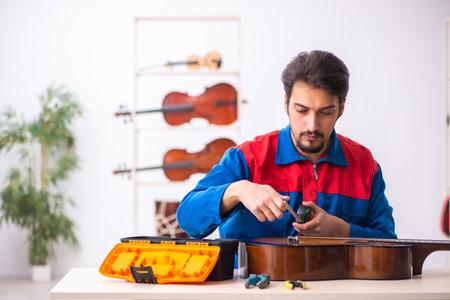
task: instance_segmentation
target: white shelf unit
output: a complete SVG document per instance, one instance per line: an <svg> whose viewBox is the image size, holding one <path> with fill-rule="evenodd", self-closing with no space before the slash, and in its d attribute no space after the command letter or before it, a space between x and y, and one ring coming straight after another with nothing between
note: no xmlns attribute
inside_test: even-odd
<svg viewBox="0 0 450 300"><path fill-rule="evenodd" d="M140 234L140 212L144 205L154 207L154 200L142 200L142 190L147 189L155 193L160 199L164 199L166 192L172 192L177 189L191 189L202 175L196 174L186 181L172 182L165 178L162 171L156 172L151 175L137 172L136 168L145 165L151 165L162 159L157 154L145 151L154 146L162 149L169 150L168 146L185 149L181 145L196 147L190 153L200 151L203 146L213 138L228 137L238 143L241 139L240 106L242 102L241 97L240 54L240 18L236 16L203 16L181 17L136 17L134 25L134 55L133 104L131 111L133 131L133 166L131 175L133 182L133 202L134 234ZM236 88L238 95L237 103L238 115L237 119L234 123L225 126L211 125L204 120L193 119L190 123L177 126L170 126L165 123L161 113L154 113L152 119L147 115L135 114L143 107L161 105L164 93L176 91L192 93L191 87L194 87L194 95L200 95L206 87L212 86L216 82L228 82ZM209 51L217 51L222 54L222 67L217 70L188 70L187 65L179 65L171 67L158 67L150 70L146 67L165 63L169 60L174 61L182 61L192 54L203 56ZM161 145L161 141L169 139L169 135L180 145ZM156 99L152 104L143 102L150 98ZM149 145L149 140L157 141L153 145ZM153 162L148 162L149 155L153 158Z"/></svg>

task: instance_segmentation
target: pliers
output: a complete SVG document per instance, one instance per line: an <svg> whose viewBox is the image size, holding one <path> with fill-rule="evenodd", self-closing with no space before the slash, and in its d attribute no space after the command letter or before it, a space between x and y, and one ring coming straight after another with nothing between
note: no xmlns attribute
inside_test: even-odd
<svg viewBox="0 0 450 300"><path fill-rule="evenodd" d="M246 288L250 288L252 286L258 286L258 288L262 289L267 288L267 287L270 283L270 275L266 274L257 275L255 274L251 274L245 281L245 286Z"/></svg>
<svg viewBox="0 0 450 300"><path fill-rule="evenodd" d="M297 280L288 280L284 282L285 287L288 289L293 289L297 287L299 287L304 290L306 288L306 284L304 282Z"/></svg>

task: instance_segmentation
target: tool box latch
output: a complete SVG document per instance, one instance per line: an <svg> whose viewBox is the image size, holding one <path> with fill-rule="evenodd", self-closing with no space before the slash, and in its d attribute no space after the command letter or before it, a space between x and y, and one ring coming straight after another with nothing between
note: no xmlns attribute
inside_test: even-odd
<svg viewBox="0 0 450 300"><path fill-rule="evenodd" d="M146 283L157 284L157 280L155 277L151 266L135 267L137 266L130 265L130 270L134 279L136 283Z"/></svg>

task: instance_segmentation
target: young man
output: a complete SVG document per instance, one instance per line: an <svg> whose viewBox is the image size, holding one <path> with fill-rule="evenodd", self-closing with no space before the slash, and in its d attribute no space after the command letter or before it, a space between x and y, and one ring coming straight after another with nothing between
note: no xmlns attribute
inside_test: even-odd
<svg viewBox="0 0 450 300"><path fill-rule="evenodd" d="M227 151L219 164L214 167L182 201L177 212L178 223L191 237L200 238L207 236L218 227L221 238L235 238L245 242L257 237L284 237L300 233L308 236L396 238L391 208L384 194L385 185L380 167L367 148L335 132L334 128L336 121L343 115L349 84L349 73L343 62L331 53L321 51L301 52L287 65L282 75L285 92L285 109L289 119L289 125L283 129L257 137ZM303 224L297 223L285 207L289 204L296 212L301 204L312 208L313 219Z"/></svg>

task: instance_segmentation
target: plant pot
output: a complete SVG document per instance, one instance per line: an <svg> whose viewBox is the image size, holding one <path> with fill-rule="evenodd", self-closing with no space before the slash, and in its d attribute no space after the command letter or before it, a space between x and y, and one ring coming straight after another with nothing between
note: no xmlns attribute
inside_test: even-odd
<svg viewBox="0 0 450 300"><path fill-rule="evenodd" d="M33 282L49 282L51 279L51 267L48 263L47 265L31 265L30 277Z"/></svg>

